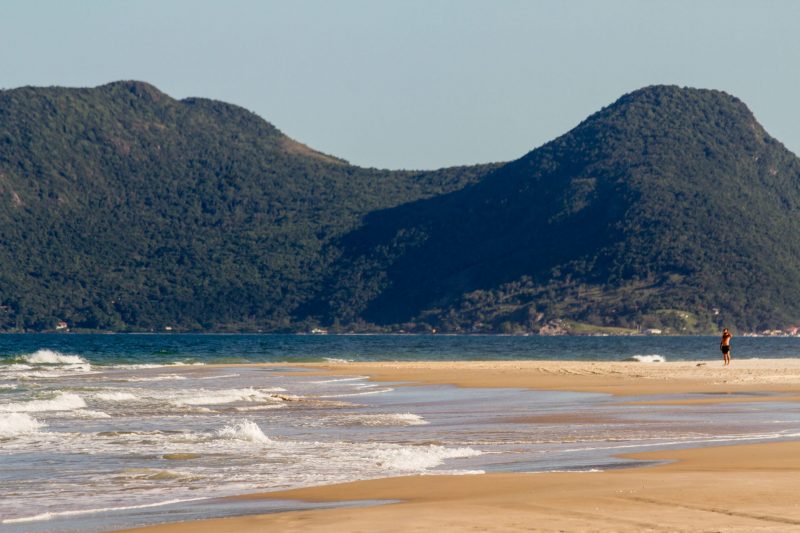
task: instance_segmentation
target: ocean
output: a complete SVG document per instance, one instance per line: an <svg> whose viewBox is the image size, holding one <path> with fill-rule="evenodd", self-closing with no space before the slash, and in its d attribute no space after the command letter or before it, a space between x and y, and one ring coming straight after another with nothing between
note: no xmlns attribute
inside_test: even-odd
<svg viewBox="0 0 800 533"><path fill-rule="evenodd" d="M720 361L717 337L543 337L367 335L348 336L270 335L0 335L0 531L29 532L103 531L162 522L314 507L300 502L231 501L225 496L363 479L415 474L500 472L594 471L631 465L616 454L659 449L800 438L800 415L795 404L780 401L686 406L629 405L605 394L507 389L466 389L449 386L407 386L371 382L364 376L327 377L291 364L316 361L500 360L519 359L617 361L630 360L648 364L676 360ZM734 338L734 360L744 358L799 358L799 338ZM261 362L282 363L270 367L211 366ZM350 502L361 506L382 502Z"/></svg>

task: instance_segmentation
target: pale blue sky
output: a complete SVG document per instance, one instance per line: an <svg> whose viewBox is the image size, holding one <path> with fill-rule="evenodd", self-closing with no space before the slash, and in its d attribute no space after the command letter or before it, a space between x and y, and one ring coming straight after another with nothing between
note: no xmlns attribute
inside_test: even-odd
<svg viewBox="0 0 800 533"><path fill-rule="evenodd" d="M120 79L146 80L176 98L199 96L224 100L252 110L295 139L359 165L392 168L426 168L514 159L574 127L582 119L625 93L646 85L667 83L725 90L746 102L769 132L796 153L800 151L800 0L608 0L580 1L364 0L224 1L6 0L0 3L0 89L29 85L93 86Z"/></svg>

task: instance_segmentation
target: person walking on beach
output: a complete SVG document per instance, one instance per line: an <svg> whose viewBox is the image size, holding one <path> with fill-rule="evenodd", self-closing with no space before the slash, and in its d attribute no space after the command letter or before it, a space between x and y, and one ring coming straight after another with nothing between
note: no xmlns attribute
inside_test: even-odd
<svg viewBox="0 0 800 533"><path fill-rule="evenodd" d="M732 335L727 328L723 328L722 336L720 344L720 348L723 355L724 361L724 366L730 365L730 353L731 349L730 342Z"/></svg>

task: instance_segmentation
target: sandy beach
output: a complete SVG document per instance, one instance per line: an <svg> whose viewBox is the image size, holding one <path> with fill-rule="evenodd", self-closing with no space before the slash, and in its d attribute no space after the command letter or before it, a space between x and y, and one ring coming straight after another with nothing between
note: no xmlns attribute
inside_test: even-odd
<svg viewBox="0 0 800 533"><path fill-rule="evenodd" d="M649 462L648 466L595 472L511 473L453 476L413 476L366 481L239 497L250 499L292 499L314 502L379 500L391 503L361 507L291 512L162 525L138 530L151 532L346 531L785 531L800 528L800 500L795 491L800 465L800 442L775 442L769 443L641 453L631 457ZM800 360L734 360L732 367L724 368L718 363L671 362L667 363L553 362L529 361L306 364L304 368L326 375L369 375L373 380L425 384L451 384L463 387L504 387L601 392L617 395L622 403L634 396L659 395L653 400L637 400L679 405L699 402L766 401L797 401L800 396ZM698 399L681 397L696 392L714 396Z"/></svg>
<svg viewBox="0 0 800 533"><path fill-rule="evenodd" d="M800 392L800 359L747 359L735 362L729 367L723 367L721 362L695 362L689 361L650 363L626 362L528 361L410 362L383 362L293 365L318 370L322 373L341 375L369 375L371 380L427 384L449 384L472 388L503 387L606 393L622 397L630 396L692 393L710 393L723 395L771 392L791 394Z"/></svg>

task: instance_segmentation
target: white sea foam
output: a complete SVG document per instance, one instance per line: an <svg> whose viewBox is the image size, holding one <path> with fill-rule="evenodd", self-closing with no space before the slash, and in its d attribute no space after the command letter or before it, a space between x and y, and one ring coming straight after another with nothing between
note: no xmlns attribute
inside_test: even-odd
<svg viewBox="0 0 800 533"><path fill-rule="evenodd" d="M12 390L18 388L18 386L14 384L0 384L0 390Z"/></svg>
<svg viewBox="0 0 800 533"><path fill-rule="evenodd" d="M123 471L119 477L122 478L140 480L155 480L178 479L186 475L172 470L165 469L147 468L128 468Z"/></svg>
<svg viewBox="0 0 800 533"><path fill-rule="evenodd" d="M173 403L180 406L188 405L192 406L203 405L215 405L238 402L275 402L282 401L271 394L272 389L259 390L251 387L243 389L205 390L195 391L191 397L187 397L176 399Z"/></svg>
<svg viewBox="0 0 800 533"><path fill-rule="evenodd" d="M175 374L162 374L157 376L147 377L140 377L128 378L123 381L130 382L151 382L176 380L183 380L188 379L184 376L182 376Z"/></svg>
<svg viewBox="0 0 800 533"><path fill-rule="evenodd" d="M49 350L38 350L37 352L19 357L16 362L6 365L0 365L0 371L4 379L34 379L38 378L49 379L74 375L78 373L94 373L90 364L78 356L74 355L66 355Z"/></svg>
<svg viewBox="0 0 800 533"><path fill-rule="evenodd" d="M0 520L0 524L14 524L50 520L54 518L74 516L107 512L112 512L148 508L163 506L172 504L203 500L208 498L189 498L187 499L174 499L161 502L130 506L101 508L55 512L47 512L32 516Z"/></svg>
<svg viewBox="0 0 800 533"><path fill-rule="evenodd" d="M324 357L323 359L328 362L331 363L343 364L351 362L350 360L340 358Z"/></svg>
<svg viewBox="0 0 800 533"><path fill-rule="evenodd" d="M430 472L424 472L420 475L443 475L452 476L461 475L465 476L470 475L481 475L486 474L486 470L438 470Z"/></svg>
<svg viewBox="0 0 800 533"><path fill-rule="evenodd" d="M355 381L359 381L369 379L369 376L359 376L355 377L343 378L339 378L324 380L312 381L308 383L315 384L322 384L344 382Z"/></svg>
<svg viewBox="0 0 800 533"><path fill-rule="evenodd" d="M102 411L91 410L87 409L79 409L74 411L70 411L67 415L71 418L88 419L104 419L113 418L109 414Z"/></svg>
<svg viewBox="0 0 800 533"><path fill-rule="evenodd" d="M652 363L656 363L665 362L666 360L664 356L656 354L651 354L649 355L635 355L625 360L627 361L636 362Z"/></svg>
<svg viewBox="0 0 800 533"><path fill-rule="evenodd" d="M346 424L353 425L358 425L370 427L387 426L406 426L425 425L429 423L422 417L416 414L410 413L386 413L382 414L371 414L345 415L341 417L342 421Z"/></svg>
<svg viewBox="0 0 800 533"><path fill-rule="evenodd" d="M376 463L380 466L394 470L407 471L423 471L440 465L447 459L474 457L482 454L482 452L468 447L450 448L434 445L426 446L389 446L376 450L375 457Z"/></svg>
<svg viewBox="0 0 800 533"><path fill-rule="evenodd" d="M563 452L578 452L600 450L625 449L635 448L658 447L663 447L690 444L694 445L699 444L709 444L733 442L762 441L781 439L795 439L800 437L800 433L794 432L781 431L774 433L751 434L737 435L720 435L712 437L688 437L666 441L660 440L656 442L648 443L639 442L639 443L605 446L586 447L560 450Z"/></svg>
<svg viewBox="0 0 800 533"><path fill-rule="evenodd" d="M49 399L32 400L24 402L16 402L0 404L0 412L32 412L55 411L69 411L86 408L86 404L81 396L71 393L66 393L59 391L53 391L59 394Z"/></svg>
<svg viewBox="0 0 800 533"><path fill-rule="evenodd" d="M79 356L75 355L66 355L59 352L47 349L40 349L33 353L23 356L22 359L31 364L66 364L70 365L81 364L87 364L88 362Z"/></svg>
<svg viewBox="0 0 800 533"><path fill-rule="evenodd" d="M173 362L169 363L144 363L122 364L118 364L107 367L112 369L125 370L153 369L162 368L173 368L177 366L202 366L206 363L198 362L194 363L178 362Z"/></svg>
<svg viewBox="0 0 800 533"><path fill-rule="evenodd" d="M217 431L218 438L246 441L258 443L269 443L274 442L264 434L256 423L249 420L243 420L232 425L227 425Z"/></svg>
<svg viewBox="0 0 800 533"><path fill-rule="evenodd" d="M9 365L4 367L3 366L3 370L16 372L19 371L31 370L33 367L29 365L17 363L13 363Z"/></svg>
<svg viewBox="0 0 800 533"><path fill-rule="evenodd" d="M191 412L198 413L212 413L217 412L214 410L206 407L200 406L193 406L190 410Z"/></svg>
<svg viewBox="0 0 800 533"><path fill-rule="evenodd" d="M20 380L49 379L74 376L76 372L87 374L92 374L89 365L67 365L63 366L52 367L52 370L40 370L16 372L7 374L6 377Z"/></svg>
<svg viewBox="0 0 800 533"><path fill-rule="evenodd" d="M395 389L388 387L383 388L361 392L344 393L340 394L320 395L319 398L334 398L347 397L367 395L377 394L389 392L393 391Z"/></svg>
<svg viewBox="0 0 800 533"><path fill-rule="evenodd" d="M15 364L3 365L0 369L7 378L18 379L51 379L74 375L78 373L92 373L92 366L83 358L77 355L70 355L46 349L41 349L29 354L18 357Z"/></svg>
<svg viewBox="0 0 800 533"><path fill-rule="evenodd" d="M12 412L10 413L0 414L0 438L14 437L20 435L34 433L46 425L27 414L23 413Z"/></svg>
<svg viewBox="0 0 800 533"><path fill-rule="evenodd" d="M158 368L162 368L169 365L161 364L148 364L123 364L113 365L107 368L126 370L147 369Z"/></svg>
<svg viewBox="0 0 800 533"><path fill-rule="evenodd" d="M95 394L95 398L106 401L134 401L140 399L135 395L128 392L116 391L111 392L103 392Z"/></svg>
<svg viewBox="0 0 800 533"><path fill-rule="evenodd" d="M265 404L252 406L240 407L236 407L234 411L242 412L246 412L268 410L285 408L286 404L281 403L279 404Z"/></svg>

